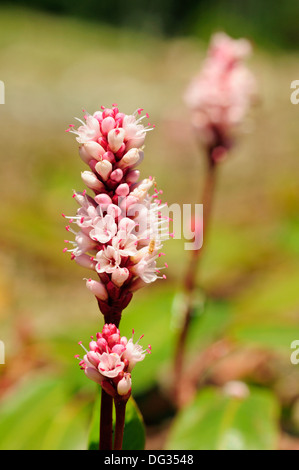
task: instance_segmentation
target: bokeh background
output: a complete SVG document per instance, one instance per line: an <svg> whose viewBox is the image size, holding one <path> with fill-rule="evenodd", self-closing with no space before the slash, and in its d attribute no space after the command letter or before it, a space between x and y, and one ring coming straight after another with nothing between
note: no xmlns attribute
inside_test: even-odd
<svg viewBox="0 0 299 470"><path fill-rule="evenodd" d="M121 325L122 334L131 335L132 327L152 345L153 352L134 372L133 394L144 416L148 449L245 448L299 449L299 367L290 363L291 342L299 338L299 107L290 103L290 83L299 78L299 58L298 1L288 0L274 6L272 1L245 0L241 2L225 0L203 1L153 0L145 4L139 1L31 1L0 2L0 78L5 84L5 105L0 105L1 184L0 277L0 338L5 344L6 364L0 366L0 449L86 449L92 405L97 392L93 383L86 380L73 356L80 352L77 340L87 344L90 336L100 329L102 322L95 300L86 289L82 278L88 274L62 253L65 235L62 212L73 214L75 209L71 189L83 190L80 174L84 166L78 155L75 139L64 131L75 117L82 118L82 107L92 113L102 105L109 106L115 102L127 114L142 106L157 128L147 136L145 158L141 168L142 176L155 175L168 203L193 203L201 191L205 170L203 156L196 144L182 96L191 78L200 69L211 33L221 30L235 37L247 37L253 42L254 53L248 64L257 78L260 99L246 122L245 131L227 160L220 168L211 229L199 275L198 307L189 336L187 366L196 358L200 369L197 398L177 418L169 395L180 289L188 257L181 240L170 241L164 246L169 266L167 281L157 282L137 293L124 314ZM249 386L249 396L241 403L227 397L224 384L237 380ZM228 424L225 440L215 442L215 431Z"/></svg>

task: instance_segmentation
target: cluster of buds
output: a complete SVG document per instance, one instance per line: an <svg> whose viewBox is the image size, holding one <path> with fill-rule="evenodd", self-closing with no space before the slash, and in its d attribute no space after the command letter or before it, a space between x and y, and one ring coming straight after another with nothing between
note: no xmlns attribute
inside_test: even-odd
<svg viewBox="0 0 299 470"><path fill-rule="evenodd" d="M207 57L200 72L191 82L185 94L185 101L192 113L192 123L199 137L206 147L211 158L216 161L224 157L233 143L235 130L240 127L249 108L256 96L256 85L254 77L244 64L244 60L251 52L251 45L246 39L235 40L223 33L217 33L212 38Z"/></svg>
<svg viewBox="0 0 299 470"><path fill-rule="evenodd" d="M172 236L168 231L169 219L160 212L165 207L160 200L160 194L152 177L139 181L139 171L135 168L143 160L143 148L146 132L153 129L149 123L146 128L142 123L143 118L148 118L148 114L141 116L142 108L138 109L133 115L121 114L115 104L111 109L103 107L92 115L86 113L80 127L76 130L72 124L67 131L75 134L79 145L79 152L83 161L89 165L90 170L82 172L82 180L94 193L93 197L84 192L74 192L73 196L79 205L76 215L71 217L63 216L71 220L66 229L74 234L75 240L64 240L73 247L63 251L71 253L71 257L80 265L90 269L98 275L98 280L86 279L86 285L96 297L101 311L107 323L119 324L121 313L131 300L134 291L158 278L166 278L161 272L168 264L158 266L157 261L165 254L161 252L162 241ZM76 224L77 230L71 229L71 223ZM153 195L148 193L153 187Z"/></svg>
<svg viewBox="0 0 299 470"><path fill-rule="evenodd" d="M85 354L82 360L78 355L74 356L80 360L79 365L89 379L101 385L104 390L113 398L117 398L121 397L125 400L129 398L131 391L131 373L136 364L144 359L146 353L151 354L151 345L145 351L138 343L143 336L135 343L133 343L134 329L132 337L129 341L126 337L121 337L119 330L114 324L105 324L101 333L96 333L96 339L91 337L92 340L89 345L89 350L85 349L81 342L78 343L83 347Z"/></svg>

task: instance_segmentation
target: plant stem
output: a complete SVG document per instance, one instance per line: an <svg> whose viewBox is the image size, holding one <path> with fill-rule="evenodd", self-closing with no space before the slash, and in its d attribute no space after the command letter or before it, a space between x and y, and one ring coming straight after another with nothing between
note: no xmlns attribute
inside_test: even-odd
<svg viewBox="0 0 299 470"><path fill-rule="evenodd" d="M203 246L200 249L192 250L184 281L185 301L183 316L183 325L180 331L176 347L174 369L174 387L175 399L178 404L180 400L181 382L187 337L193 311L193 300L196 283L198 267L200 258L202 256ZM203 205L203 211L204 233L206 235L211 216L216 177L216 169L217 165L210 157L208 160L209 163L205 182L201 202Z"/></svg>
<svg viewBox="0 0 299 470"><path fill-rule="evenodd" d="M112 422L113 398L102 389L101 396L101 404L100 427L100 435L99 450L112 450L112 437L113 431Z"/></svg>
<svg viewBox="0 0 299 470"><path fill-rule="evenodd" d="M125 415L127 400L121 399L116 399L114 400L116 413L115 436L114 445L114 450L120 450L122 449L125 420Z"/></svg>

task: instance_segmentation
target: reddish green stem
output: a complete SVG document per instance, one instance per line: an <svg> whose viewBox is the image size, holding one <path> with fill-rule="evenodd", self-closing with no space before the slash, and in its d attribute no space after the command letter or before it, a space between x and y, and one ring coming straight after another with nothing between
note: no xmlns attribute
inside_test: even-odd
<svg viewBox="0 0 299 470"><path fill-rule="evenodd" d="M183 315L183 325L180 331L176 347L174 366L174 390L176 402L179 404L182 381L181 382L187 337L193 311L193 298L196 285L198 267L200 258L202 254L203 248L191 251L191 257L187 269L184 281L184 288L186 301L185 303ZM216 176L216 165L212 159L209 159L209 164L201 202L203 205L203 212L204 234L206 235L211 216L212 208L212 203L214 192Z"/></svg>
<svg viewBox="0 0 299 470"><path fill-rule="evenodd" d="M125 422L125 415L127 400L125 399L115 399L114 401L115 405L116 417L115 429L114 450L121 450L122 448L123 442L123 438Z"/></svg>
<svg viewBox="0 0 299 470"><path fill-rule="evenodd" d="M99 450L112 450L112 437L113 431L112 422L113 398L102 389L101 396L101 404L100 427L100 433Z"/></svg>

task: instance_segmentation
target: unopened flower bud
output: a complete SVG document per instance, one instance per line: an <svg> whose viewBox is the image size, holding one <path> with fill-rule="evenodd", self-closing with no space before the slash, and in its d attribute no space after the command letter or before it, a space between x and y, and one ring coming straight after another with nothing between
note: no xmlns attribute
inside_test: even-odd
<svg viewBox="0 0 299 470"><path fill-rule="evenodd" d="M83 145L79 147L79 154L81 158L84 162L88 164L91 159L93 159L93 158L90 154L86 149L84 145Z"/></svg>
<svg viewBox="0 0 299 470"><path fill-rule="evenodd" d="M112 200L109 195L102 193L103 194L96 195L94 198L94 200L98 203L96 204L100 205L105 211L109 205L112 204Z"/></svg>
<svg viewBox="0 0 299 470"><path fill-rule="evenodd" d="M127 183L123 183L118 186L115 192L118 196L122 196L123 197L128 195L130 191L129 187Z"/></svg>
<svg viewBox="0 0 299 470"><path fill-rule="evenodd" d="M90 171L85 171L81 173L81 177L84 183L91 189L98 191L104 190L106 188L105 187L101 181L99 181L97 177Z"/></svg>
<svg viewBox="0 0 299 470"><path fill-rule="evenodd" d="M86 281L86 286L95 296L101 300L106 301L108 298L108 294L104 285L101 283L97 281L91 280L93 279L89 279L87 280Z"/></svg>
<svg viewBox="0 0 299 470"><path fill-rule="evenodd" d="M130 391L132 386L131 375L132 374L126 373L122 379L118 382L117 389L118 394L122 396L127 395Z"/></svg>
<svg viewBox="0 0 299 470"><path fill-rule="evenodd" d="M123 171L119 168L118 168L112 172L110 176L111 180L115 181L116 182L120 182L122 180L123 176Z"/></svg>
<svg viewBox="0 0 299 470"><path fill-rule="evenodd" d="M102 155L106 152L105 151L103 147L98 143L93 141L91 141L83 144L83 147L87 153L88 154L89 154L91 158L93 158L97 160L100 160Z"/></svg>
<svg viewBox="0 0 299 470"><path fill-rule="evenodd" d="M115 125L115 121L113 117L109 116L104 118L101 124L102 133L105 135L107 135L108 134L110 130L114 129Z"/></svg>
<svg viewBox="0 0 299 470"><path fill-rule="evenodd" d="M141 160L143 152L136 148L132 148L125 154L119 163L119 168L124 168L135 165L136 164Z"/></svg>
<svg viewBox="0 0 299 470"><path fill-rule="evenodd" d="M102 159L104 160L108 160L109 162L113 164L115 162L115 158L113 153L111 151L107 151L102 155Z"/></svg>
<svg viewBox="0 0 299 470"><path fill-rule="evenodd" d="M127 268L123 268L117 267L113 272L111 277L114 284L118 286L119 287L121 287L126 280L128 279L129 275L129 271Z"/></svg>
<svg viewBox="0 0 299 470"><path fill-rule="evenodd" d="M101 385L103 378L99 372L98 372L96 368L92 367L86 367L84 370L85 373L88 378L93 381Z"/></svg>
<svg viewBox="0 0 299 470"><path fill-rule="evenodd" d="M112 129L108 134L108 140L109 146L112 151L113 152L117 152L120 148L123 143L125 137L125 133L124 129L120 128L115 128L117 129Z"/></svg>
<svg viewBox="0 0 299 470"><path fill-rule="evenodd" d="M126 181L129 183L136 183L138 180L140 176L140 171L138 170L131 170L126 176Z"/></svg>
<svg viewBox="0 0 299 470"><path fill-rule="evenodd" d="M97 172L101 177L104 181L107 181L112 170L112 164L107 160L101 160L103 161L99 161L95 166L95 168Z"/></svg>

